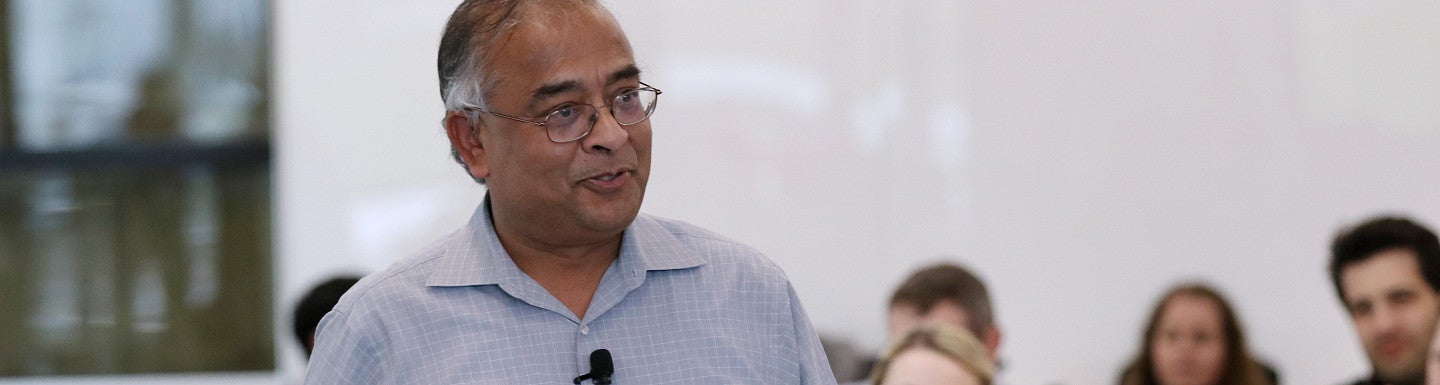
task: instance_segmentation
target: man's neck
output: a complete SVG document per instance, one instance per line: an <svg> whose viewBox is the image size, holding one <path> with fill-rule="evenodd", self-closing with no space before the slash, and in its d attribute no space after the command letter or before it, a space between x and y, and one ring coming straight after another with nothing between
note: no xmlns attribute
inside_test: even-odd
<svg viewBox="0 0 1440 385"><path fill-rule="evenodd" d="M567 306L577 318L582 320L605 272L618 257L623 236L619 233L605 241L574 245L556 245L507 231L497 224L496 233L502 246L519 269L538 283L557 299Z"/></svg>

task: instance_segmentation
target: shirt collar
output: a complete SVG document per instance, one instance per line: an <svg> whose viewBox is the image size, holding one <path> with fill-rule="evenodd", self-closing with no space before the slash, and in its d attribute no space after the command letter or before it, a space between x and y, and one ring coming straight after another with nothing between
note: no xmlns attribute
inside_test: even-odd
<svg viewBox="0 0 1440 385"><path fill-rule="evenodd" d="M513 262L496 235L490 209L491 199L487 193L484 200L476 209L466 226L453 235L451 240L447 241L438 262L437 268L427 279L426 286L465 286L502 284L512 280L529 279ZM617 267L636 275L644 271L672 270L696 267L704 264L703 260L687 247L657 219L640 213L624 232Z"/></svg>

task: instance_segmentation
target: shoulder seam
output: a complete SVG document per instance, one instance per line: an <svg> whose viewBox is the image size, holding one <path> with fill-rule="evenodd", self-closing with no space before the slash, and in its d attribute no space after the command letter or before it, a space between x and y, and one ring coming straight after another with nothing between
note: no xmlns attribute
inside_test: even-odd
<svg viewBox="0 0 1440 385"><path fill-rule="evenodd" d="M369 284L357 293L357 297L353 300L348 302L357 302L369 296L371 289L372 288L399 275L410 271L444 256L449 255L449 250L444 250L427 258L416 261L409 266L389 272L382 276L376 276L374 282ZM443 238L435 243L438 244L450 239L453 235ZM386 273L387 269L379 273Z"/></svg>

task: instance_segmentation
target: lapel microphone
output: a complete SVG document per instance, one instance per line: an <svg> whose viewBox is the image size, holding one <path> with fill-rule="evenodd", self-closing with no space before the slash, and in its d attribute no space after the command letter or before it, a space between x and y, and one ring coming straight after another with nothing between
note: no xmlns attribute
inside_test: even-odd
<svg viewBox="0 0 1440 385"><path fill-rule="evenodd" d="M614 366L610 352L606 349L597 349L591 353L589 358L590 364L590 372L573 379L573 384L577 385L585 380L590 379L594 385L611 385L611 377L614 372Z"/></svg>

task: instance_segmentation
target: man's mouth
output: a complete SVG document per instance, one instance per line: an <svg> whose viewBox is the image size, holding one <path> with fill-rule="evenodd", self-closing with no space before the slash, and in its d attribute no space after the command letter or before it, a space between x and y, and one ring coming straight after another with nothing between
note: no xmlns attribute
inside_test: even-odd
<svg viewBox="0 0 1440 385"><path fill-rule="evenodd" d="M629 174L634 172L628 169L618 169L612 171L591 176L580 181L579 183L589 186L591 188L606 191L618 189L625 184Z"/></svg>
<svg viewBox="0 0 1440 385"><path fill-rule="evenodd" d="M1379 346L1380 353L1384 356L1389 357L1397 357L1405 353L1407 346L1404 340L1396 338L1388 338L1383 340L1382 340Z"/></svg>

